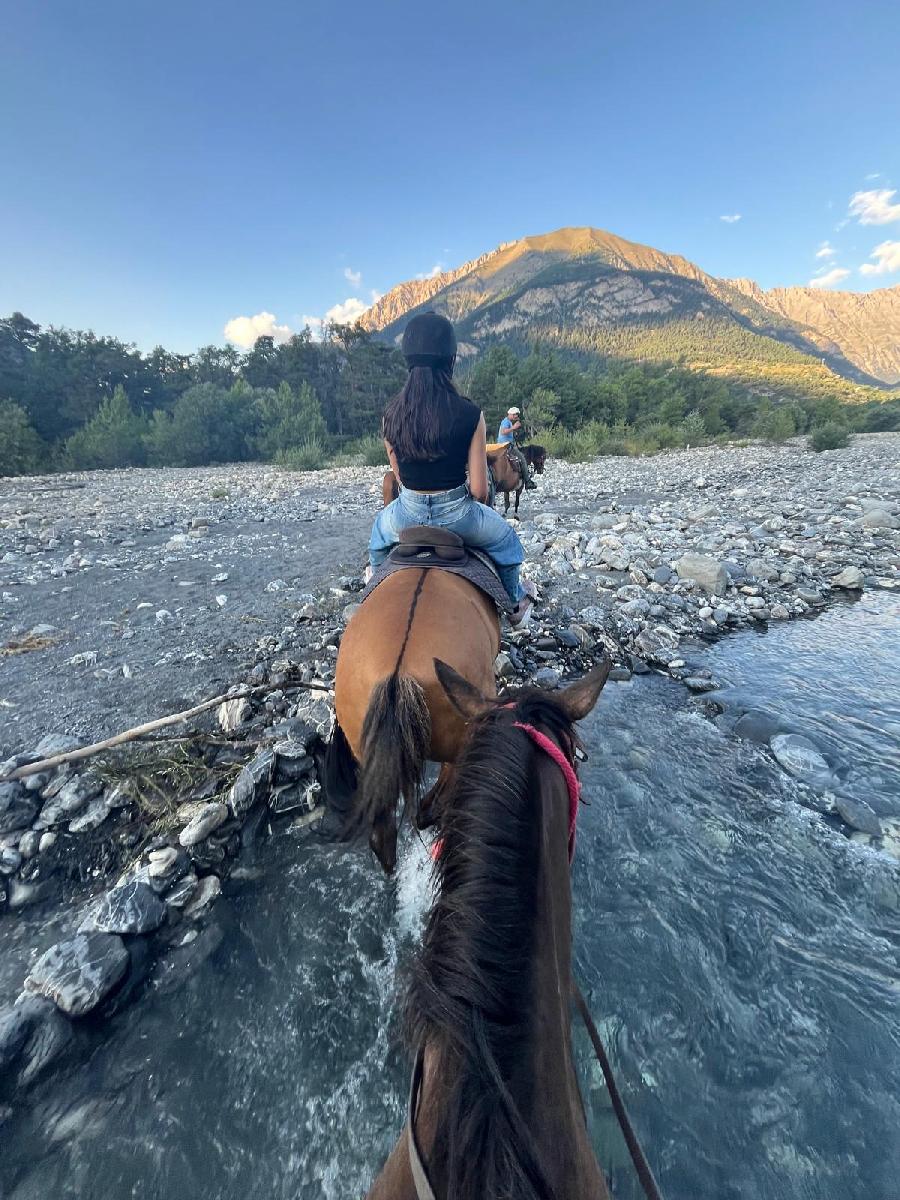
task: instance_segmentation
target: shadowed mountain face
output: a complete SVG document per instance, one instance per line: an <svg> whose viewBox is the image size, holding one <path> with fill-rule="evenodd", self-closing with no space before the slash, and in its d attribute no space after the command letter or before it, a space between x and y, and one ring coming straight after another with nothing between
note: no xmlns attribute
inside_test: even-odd
<svg viewBox="0 0 900 1200"><path fill-rule="evenodd" d="M643 359L678 358L693 365L720 365L731 361L799 363L810 354L844 377L864 384L900 382L900 287L863 295L792 288L764 292L749 280L716 280L680 255L671 255L594 228L579 227L510 242L458 268L425 280L408 281L392 289L362 316L363 327L397 340L409 316L427 306L445 314L457 324L463 356L497 341L526 346L536 339L582 354Z"/></svg>

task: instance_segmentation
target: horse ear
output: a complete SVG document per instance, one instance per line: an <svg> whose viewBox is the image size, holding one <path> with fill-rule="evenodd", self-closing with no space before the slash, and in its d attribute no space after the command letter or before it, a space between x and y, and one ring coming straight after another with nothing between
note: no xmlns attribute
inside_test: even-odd
<svg viewBox="0 0 900 1200"><path fill-rule="evenodd" d="M489 706L489 701L481 692L446 663L435 657L434 665L437 678L448 698L466 721L476 718Z"/></svg>
<svg viewBox="0 0 900 1200"><path fill-rule="evenodd" d="M583 719L594 707L611 669L611 660L607 656L602 663L580 679L558 694L557 698L570 720L574 722Z"/></svg>

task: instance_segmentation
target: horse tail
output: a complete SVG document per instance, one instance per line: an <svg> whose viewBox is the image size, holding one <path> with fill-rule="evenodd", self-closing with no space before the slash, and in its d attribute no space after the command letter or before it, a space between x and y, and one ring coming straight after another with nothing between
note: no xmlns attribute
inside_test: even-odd
<svg viewBox="0 0 900 1200"><path fill-rule="evenodd" d="M358 828L368 826L369 844L386 872L391 873L396 865L398 824L414 810L419 795L423 772L431 741L431 719L424 691L419 681L400 673L399 663L393 673L374 687L363 724L359 775ZM398 823L397 800L402 796L404 804Z"/></svg>
<svg viewBox="0 0 900 1200"><path fill-rule="evenodd" d="M424 691L420 683L412 677L401 674L399 668L373 688L362 731L360 782L363 803L370 821L402 796L407 810L417 800L431 739L431 719Z"/></svg>

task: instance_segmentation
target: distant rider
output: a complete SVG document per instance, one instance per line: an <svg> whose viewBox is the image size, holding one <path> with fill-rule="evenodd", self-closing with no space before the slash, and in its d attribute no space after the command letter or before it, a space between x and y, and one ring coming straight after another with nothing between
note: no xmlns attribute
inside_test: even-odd
<svg viewBox="0 0 900 1200"><path fill-rule="evenodd" d="M517 465L522 476L526 490L536 489L526 458L516 445L515 435L522 427L519 408L514 406L508 409L507 416L501 421L498 433L497 442L508 446L508 456Z"/></svg>
<svg viewBox="0 0 900 1200"><path fill-rule="evenodd" d="M452 379L458 343L451 322L430 310L412 318L405 329L401 347L410 373L403 388L388 404L383 414L383 435L391 467L401 486L399 497L378 513L369 542L370 564L373 570L383 562L405 528L417 525L439 526L457 533L466 544L486 551L497 566L502 583L516 607L509 620L517 625L527 618L531 602L518 578L525 553L516 533L502 516L484 503L488 495L485 420L478 406L459 394Z"/></svg>

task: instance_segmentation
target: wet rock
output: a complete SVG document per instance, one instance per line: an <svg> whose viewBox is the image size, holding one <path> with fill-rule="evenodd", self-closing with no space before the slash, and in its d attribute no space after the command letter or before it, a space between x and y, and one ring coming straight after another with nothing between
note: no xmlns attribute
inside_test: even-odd
<svg viewBox="0 0 900 1200"><path fill-rule="evenodd" d="M275 758L275 776L279 782L295 782L310 774L314 767L314 763L311 757L307 755L305 745L301 742L288 739L277 743L273 747Z"/></svg>
<svg viewBox="0 0 900 1200"><path fill-rule="evenodd" d="M33 996L27 996L20 999L16 1008L30 1006L31 1020L29 1034L20 1055L21 1067L18 1078L19 1087L26 1087L61 1055L73 1038L73 1027L52 1002Z"/></svg>
<svg viewBox="0 0 900 1200"><path fill-rule="evenodd" d="M748 710L735 723L733 727L733 733L740 738L762 745L768 745L770 741L781 729L783 733L783 723L775 717L760 710Z"/></svg>
<svg viewBox="0 0 900 1200"><path fill-rule="evenodd" d="M256 802L265 798L270 788L275 764L275 756L270 748L258 754L249 764L243 768L228 793L227 805L235 818L241 819Z"/></svg>
<svg viewBox="0 0 900 1200"><path fill-rule="evenodd" d="M106 819L111 811L105 797L101 796L89 803L85 809L69 822L69 831L73 833L81 833L98 828Z"/></svg>
<svg viewBox="0 0 900 1200"><path fill-rule="evenodd" d="M792 775L814 786L823 786L831 782L832 777L829 765L813 742L808 738L799 734L777 734L770 739L770 746L775 757L781 766Z"/></svg>
<svg viewBox="0 0 900 1200"><path fill-rule="evenodd" d="M194 894L198 885L198 878L195 873L190 872L174 884L165 894L166 905L176 909L182 909Z"/></svg>
<svg viewBox="0 0 900 1200"><path fill-rule="evenodd" d="M834 808L844 821L853 828L874 837L881 837L883 832L881 820L870 806L863 801L857 800L847 796L837 795L834 802Z"/></svg>
<svg viewBox="0 0 900 1200"><path fill-rule="evenodd" d="M183 910L185 917L194 920L201 916L222 892L220 879L215 875L206 875L200 879L193 895Z"/></svg>
<svg viewBox="0 0 900 1200"><path fill-rule="evenodd" d="M611 668L608 678L612 681L622 682L629 681L632 677L632 671L627 667L621 665L617 665Z"/></svg>
<svg viewBox="0 0 900 1200"><path fill-rule="evenodd" d="M849 566L831 579L832 585L845 590L863 590L865 582L865 577L862 571L857 567L853 566Z"/></svg>
<svg viewBox="0 0 900 1200"><path fill-rule="evenodd" d="M11 878L9 886L9 909L14 910L19 910L41 902L48 897L52 888L50 879L44 879L33 882L27 882L18 878Z"/></svg>
<svg viewBox="0 0 900 1200"><path fill-rule="evenodd" d="M132 881L117 886L105 894L82 928L114 934L142 934L152 932L160 926L166 917L166 906L147 883Z"/></svg>
<svg viewBox="0 0 900 1200"><path fill-rule="evenodd" d="M38 853L41 835L39 831L29 830L22 837L19 843L19 851L25 860L31 859Z"/></svg>
<svg viewBox="0 0 900 1200"><path fill-rule="evenodd" d="M708 556L693 553L689 553L682 556L674 565L680 579L690 579L710 594L720 596L726 593L729 578L725 566L717 560Z"/></svg>
<svg viewBox="0 0 900 1200"><path fill-rule="evenodd" d="M23 861L23 856L18 849L11 847L3 847L0 851L0 874L11 874L18 870Z"/></svg>
<svg viewBox="0 0 900 1200"><path fill-rule="evenodd" d="M206 838L228 818L228 809L225 804L218 802L204 803L200 810L195 814L179 835L179 843L185 848L195 846Z"/></svg>
<svg viewBox="0 0 900 1200"><path fill-rule="evenodd" d="M93 1009L120 981L128 965L129 957L121 938L107 933L78 933L72 938L54 945L37 960L25 980L25 986L28 991L46 996L65 1012L74 1015L81 1015Z"/></svg>
<svg viewBox="0 0 900 1200"><path fill-rule="evenodd" d="M687 676L683 681L686 686L693 692L698 693L704 693L716 690L720 687L717 681L711 678L705 678L697 676Z"/></svg>
<svg viewBox="0 0 900 1200"><path fill-rule="evenodd" d="M39 801L29 793L17 782L0 783L0 834L7 833L26 828L31 824L39 808Z"/></svg>

